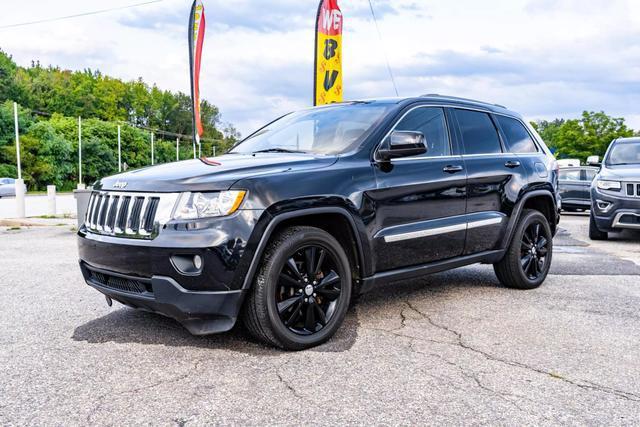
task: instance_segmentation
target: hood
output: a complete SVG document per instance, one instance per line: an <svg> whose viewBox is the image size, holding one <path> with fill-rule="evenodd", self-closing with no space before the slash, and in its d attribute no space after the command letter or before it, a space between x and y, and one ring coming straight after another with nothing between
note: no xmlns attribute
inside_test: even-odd
<svg viewBox="0 0 640 427"><path fill-rule="evenodd" d="M294 153L290 154L280 153L259 153L255 154L229 154L203 160L198 159L164 164L132 171L104 178L95 185L95 189L122 191L164 192L203 191L211 191L228 190L237 180L264 175L293 171L310 170L328 167L337 161L337 157Z"/></svg>
<svg viewBox="0 0 640 427"><path fill-rule="evenodd" d="M608 166L604 165L599 173L599 177L602 179L618 180L623 181L640 181L640 165L635 164L633 165L628 165Z"/></svg>

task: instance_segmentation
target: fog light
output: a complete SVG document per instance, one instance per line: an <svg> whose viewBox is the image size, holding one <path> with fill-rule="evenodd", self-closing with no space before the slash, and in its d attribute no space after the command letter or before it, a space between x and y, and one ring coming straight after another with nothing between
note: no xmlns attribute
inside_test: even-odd
<svg viewBox="0 0 640 427"><path fill-rule="evenodd" d="M193 262L194 266L197 270L200 270L202 267L202 260L201 256L197 255L196 254L193 258Z"/></svg>
<svg viewBox="0 0 640 427"><path fill-rule="evenodd" d="M600 200L596 200L596 204L598 209L604 213L606 213L612 208L613 204L609 202Z"/></svg>
<svg viewBox="0 0 640 427"><path fill-rule="evenodd" d="M174 255L170 257L171 262L174 267L180 274L190 276L196 276L202 273L203 261L202 257L199 255L188 255Z"/></svg>

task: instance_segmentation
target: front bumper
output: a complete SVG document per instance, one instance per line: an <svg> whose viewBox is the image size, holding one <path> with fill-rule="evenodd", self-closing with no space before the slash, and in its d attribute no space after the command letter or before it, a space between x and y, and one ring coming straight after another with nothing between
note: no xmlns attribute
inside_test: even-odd
<svg viewBox="0 0 640 427"><path fill-rule="evenodd" d="M81 226L78 232L78 245L80 264L85 282L110 298L128 306L165 315L182 323L192 334L201 335L228 331L234 326L246 292L243 286L255 246L253 242L261 234L255 228L262 211L246 209L231 216L203 222L179 224L165 226L156 238L147 240L124 238L94 233ZM186 260L193 260L197 255L201 260L201 267L195 269L195 263L185 264Z"/></svg>
<svg viewBox="0 0 640 427"><path fill-rule="evenodd" d="M610 194L607 194L592 188L592 204L591 208L593 213L594 219L599 230L604 231L612 231L622 229L640 229L640 198L631 198L617 197ZM606 205L606 209L602 208Z"/></svg>
<svg viewBox="0 0 640 427"><path fill-rule="evenodd" d="M192 335L204 335L225 332L233 328L236 322L244 297L245 291L224 291L220 292L190 291L183 288L173 278L161 276L153 276L149 279L126 275L92 266L80 260L80 266L84 279L88 284L110 298L130 307L161 314L172 318L180 322Z"/></svg>

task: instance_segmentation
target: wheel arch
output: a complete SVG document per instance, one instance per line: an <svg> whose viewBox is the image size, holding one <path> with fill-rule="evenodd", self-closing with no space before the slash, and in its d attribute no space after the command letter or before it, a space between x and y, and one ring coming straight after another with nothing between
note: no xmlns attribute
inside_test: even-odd
<svg viewBox="0 0 640 427"><path fill-rule="evenodd" d="M548 190L534 190L523 194L516 204L511 216L502 244L503 249L507 248L511 242L517 225L522 215L523 209L532 209L540 212L548 219L553 235L555 235L557 228L557 205L553 194Z"/></svg>
<svg viewBox="0 0 640 427"><path fill-rule="evenodd" d="M362 241L353 216L344 208L335 206L333 207L317 207L282 213L272 218L261 237L244 280L242 289L250 289L253 282L263 255L268 243L277 232L290 226L303 225L317 227L331 234L344 248L352 267L354 286L359 286L360 279L365 275L366 267Z"/></svg>

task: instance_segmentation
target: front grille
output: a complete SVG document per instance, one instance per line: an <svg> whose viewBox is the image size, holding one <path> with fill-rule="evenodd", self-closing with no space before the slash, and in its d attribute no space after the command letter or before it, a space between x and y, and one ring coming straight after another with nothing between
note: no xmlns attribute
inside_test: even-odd
<svg viewBox="0 0 640 427"><path fill-rule="evenodd" d="M161 194L147 193L101 192L95 192L91 195L85 220L85 225L88 230L93 233L121 237L145 239L152 239L158 234L160 226L165 224L170 218L171 212L178 197L178 193L165 193Z"/></svg>
<svg viewBox="0 0 640 427"><path fill-rule="evenodd" d="M626 195L630 197L640 197L640 183L627 183L626 186Z"/></svg>
<svg viewBox="0 0 640 427"><path fill-rule="evenodd" d="M125 292L139 294L152 293L152 289L151 284L147 281L137 280L115 276L89 269L89 279L95 283L103 287Z"/></svg>

